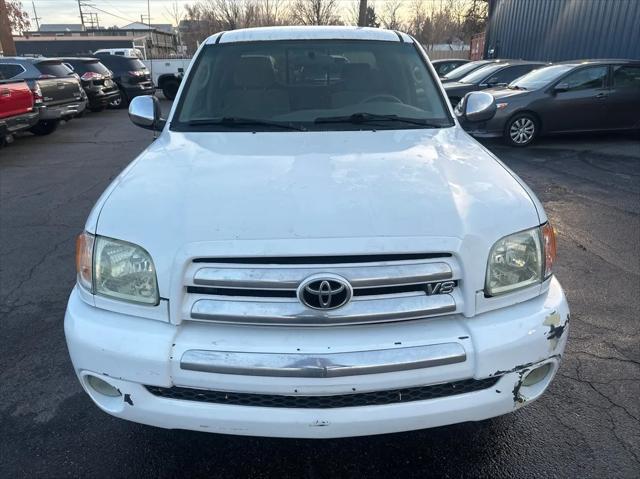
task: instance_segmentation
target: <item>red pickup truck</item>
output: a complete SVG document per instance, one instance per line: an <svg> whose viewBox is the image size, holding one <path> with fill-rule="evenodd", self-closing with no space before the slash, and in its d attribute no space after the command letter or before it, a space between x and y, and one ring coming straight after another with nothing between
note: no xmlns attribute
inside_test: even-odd
<svg viewBox="0 0 640 479"><path fill-rule="evenodd" d="M39 114L38 108L34 104L34 94L24 80L0 80L0 146L12 141L14 133L21 130L29 129L38 122Z"/></svg>

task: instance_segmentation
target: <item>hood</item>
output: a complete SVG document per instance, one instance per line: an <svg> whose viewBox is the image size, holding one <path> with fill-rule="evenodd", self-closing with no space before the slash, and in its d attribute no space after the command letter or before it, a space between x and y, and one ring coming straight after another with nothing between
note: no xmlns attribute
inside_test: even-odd
<svg viewBox="0 0 640 479"><path fill-rule="evenodd" d="M462 91L471 91L475 90L479 87L475 84L456 82L451 82L443 84L445 91L448 95L455 91L455 92Z"/></svg>
<svg viewBox="0 0 640 479"><path fill-rule="evenodd" d="M540 224L536 206L514 175L458 126L452 128L385 131L181 133L166 131L117 178L96 206L97 233L139 244L149 251L154 259L162 289L177 253L194 244L209 245L205 255L292 255L292 244L312 245L310 254L337 254L332 246L340 243L356 245L351 253L393 250L393 238L420 238L401 247L423 252L436 247L429 243L432 239L480 237L490 245L501 236ZM278 243L279 252L268 246Z"/></svg>
<svg viewBox="0 0 640 479"><path fill-rule="evenodd" d="M492 89L488 89L484 92L490 93L496 100L500 99L511 98L522 98L530 94L530 92L526 90L521 90L505 88L496 88Z"/></svg>

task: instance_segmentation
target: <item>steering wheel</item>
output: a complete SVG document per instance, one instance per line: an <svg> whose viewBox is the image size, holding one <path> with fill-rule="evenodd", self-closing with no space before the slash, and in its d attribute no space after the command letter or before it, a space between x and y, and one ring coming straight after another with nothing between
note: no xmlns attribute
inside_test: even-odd
<svg viewBox="0 0 640 479"><path fill-rule="evenodd" d="M368 103L376 101L392 102L397 103L403 103L403 101L397 97L393 95L389 94L379 94L368 97L360 102L361 103Z"/></svg>

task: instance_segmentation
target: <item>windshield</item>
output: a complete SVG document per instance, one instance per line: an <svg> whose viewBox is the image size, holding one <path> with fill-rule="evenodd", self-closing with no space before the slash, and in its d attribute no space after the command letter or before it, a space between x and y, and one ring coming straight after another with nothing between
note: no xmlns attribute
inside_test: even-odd
<svg viewBox="0 0 640 479"><path fill-rule="evenodd" d="M517 79L510 83L509 88L523 89L530 90L535 90L541 88L554 81L574 67L573 65L554 65L535 70Z"/></svg>
<svg viewBox="0 0 640 479"><path fill-rule="evenodd" d="M503 63L497 63L495 64L490 64L480 68L459 80L460 83L476 84L501 69L506 65Z"/></svg>
<svg viewBox="0 0 640 479"><path fill-rule="evenodd" d="M472 72L483 66L488 64L485 62L470 62L458 67L446 74L444 78L448 80L456 80L462 78Z"/></svg>
<svg viewBox="0 0 640 479"><path fill-rule="evenodd" d="M284 131L288 129L319 130L429 128L453 125L441 94L414 45L407 43L376 41L297 40L293 41L269 41L208 45L200 54L188 78L171 124L172 129L184 131L206 131L253 130Z"/></svg>

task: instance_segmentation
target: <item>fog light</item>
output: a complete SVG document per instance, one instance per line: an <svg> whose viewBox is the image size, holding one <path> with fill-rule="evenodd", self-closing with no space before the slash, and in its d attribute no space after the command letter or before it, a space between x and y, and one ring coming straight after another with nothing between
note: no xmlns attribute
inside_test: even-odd
<svg viewBox="0 0 640 479"><path fill-rule="evenodd" d="M113 397L117 397L121 395L118 389L111 385L105 381L95 376L89 375L87 377L87 382L92 389L101 394L106 396Z"/></svg>
<svg viewBox="0 0 640 479"><path fill-rule="evenodd" d="M551 363L547 363L530 371L524 378L522 382L522 386L532 386L538 383L544 379L550 371L552 366Z"/></svg>

